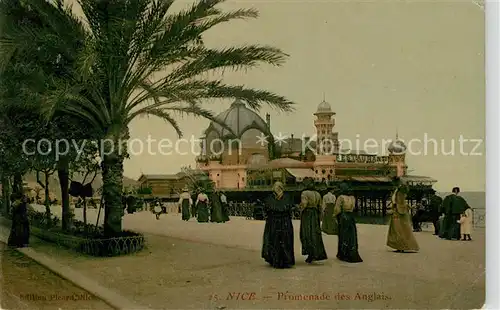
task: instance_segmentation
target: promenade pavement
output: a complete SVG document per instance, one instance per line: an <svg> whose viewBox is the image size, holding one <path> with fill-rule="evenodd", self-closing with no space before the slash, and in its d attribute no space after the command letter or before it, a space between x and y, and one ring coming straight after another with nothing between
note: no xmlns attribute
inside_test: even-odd
<svg viewBox="0 0 500 310"><path fill-rule="evenodd" d="M358 233L360 253L365 262L358 264L349 264L336 260L337 237L324 235L324 243L330 259L313 265L307 265L300 254L299 223L294 220L296 267L288 270L276 270L267 266L259 256L264 222L235 217L225 224L187 222L181 221L179 214L163 215L158 221L149 211L125 215L123 222L124 228L146 233L148 246L144 251L129 256L110 258L89 258L46 244L37 245L35 249L56 257L61 263L66 264L138 303L152 308L185 309L215 309L230 308L257 309L280 308L292 309L375 308L457 308L462 309L479 308L484 304L485 286L485 259L484 230L475 230L472 242L465 242L441 240L428 231L415 234L422 250L418 254L396 254L384 246L388 226L358 224ZM253 293L255 300L237 300L236 293ZM317 300L296 300L298 295L315 295ZM88 215L89 222L96 222L96 210L89 210ZM81 219L81 209L75 209L76 217ZM248 299L252 294L243 294L244 298ZM54 213L58 214L58 208L54 208Z"/></svg>
<svg viewBox="0 0 500 310"><path fill-rule="evenodd" d="M112 309L111 307L93 295L76 286L70 282L58 276L28 257L13 249L8 248L5 244L0 242L0 260L1 264L0 291L0 308L5 309L103 309Z"/></svg>

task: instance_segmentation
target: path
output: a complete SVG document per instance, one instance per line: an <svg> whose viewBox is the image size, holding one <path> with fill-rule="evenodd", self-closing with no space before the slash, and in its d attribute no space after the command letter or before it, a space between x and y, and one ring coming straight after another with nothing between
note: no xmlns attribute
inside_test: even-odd
<svg viewBox="0 0 500 310"><path fill-rule="evenodd" d="M124 216L124 228L145 232L149 249L133 255L108 259L86 258L46 246L39 248L48 253L52 253L72 267L86 273L105 285L133 298L137 302L153 308L212 309L217 306L225 306L229 308L323 308L479 308L483 305L485 288L484 279L484 230L475 231L472 242L457 242L438 239L429 232L416 233L416 237L422 249L418 254L402 254L394 253L385 247L387 226L367 225L358 225L360 253L365 262L359 264L347 264L335 260L337 236L324 236L325 247L331 258L320 265L310 266L303 263L298 238L298 222L294 221L295 230L297 266L289 270L276 270L268 268L259 256L264 222L234 218L226 224L200 224L194 221L182 222L178 214L162 216L158 221L149 211ZM278 300L278 294L287 292L294 294L324 294L331 300L307 301L290 301ZM250 301L227 300L229 292L256 292L258 300ZM379 299L374 301L354 299L363 296L367 299L374 297ZM89 213L89 219L96 219L92 209ZM342 300L342 295L351 300Z"/></svg>
<svg viewBox="0 0 500 310"><path fill-rule="evenodd" d="M3 243L0 242L1 262L1 293L0 298L1 304L1 308L6 309L113 309L105 303L69 282L61 278L21 253L9 248Z"/></svg>

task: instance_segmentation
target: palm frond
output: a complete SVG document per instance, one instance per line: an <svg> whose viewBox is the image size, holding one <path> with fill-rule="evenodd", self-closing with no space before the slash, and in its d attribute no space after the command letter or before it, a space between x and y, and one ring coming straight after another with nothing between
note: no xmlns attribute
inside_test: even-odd
<svg viewBox="0 0 500 310"><path fill-rule="evenodd" d="M166 111L162 109L148 109L147 111L142 114L149 115L150 115L158 117L162 119L168 124L174 128L176 132L179 137L182 137L183 134L181 129L176 120Z"/></svg>
<svg viewBox="0 0 500 310"><path fill-rule="evenodd" d="M166 77L165 81L174 82L195 77L199 75L207 73L213 70L223 70L228 69L239 70L252 68L262 63L271 64L277 66L281 66L288 55L281 51L280 49L268 46L258 46L252 45L243 47L234 47L220 50L210 49L205 49L200 52L191 60L187 62L171 73Z"/></svg>
<svg viewBox="0 0 500 310"><path fill-rule="evenodd" d="M127 108L130 113L145 101L154 98L160 98L161 100L148 106L155 108L163 107L176 102L194 102L198 103L204 100L215 98L226 99L239 99L246 102L252 109L259 110L262 104L267 104L280 110L289 112L293 110L294 103L284 97L268 91L246 88L241 85L228 85L220 81L192 80L156 88L153 87L146 89L147 93L142 97L130 103Z"/></svg>
<svg viewBox="0 0 500 310"><path fill-rule="evenodd" d="M130 114L128 122L140 115L147 115L149 114L154 115L149 111L161 111L161 113L166 113L170 116L169 112L172 112L180 116L188 116L201 117L211 121L221 126L225 129L231 134L236 135L233 130L224 122L216 118L216 115L212 111L203 108L199 105L195 103L190 103L183 105L180 104L168 106L164 106L157 108L151 106L147 106ZM178 135L180 132L180 138L183 132L177 131ZM169 124L171 121L165 118ZM162 116L159 117L163 118Z"/></svg>

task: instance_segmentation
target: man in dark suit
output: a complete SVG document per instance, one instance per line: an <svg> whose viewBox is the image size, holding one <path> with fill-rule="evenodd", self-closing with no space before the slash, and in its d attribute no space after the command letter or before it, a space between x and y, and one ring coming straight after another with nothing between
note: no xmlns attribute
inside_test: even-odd
<svg viewBox="0 0 500 310"><path fill-rule="evenodd" d="M439 236L448 240L456 239L460 241L460 224L457 222L460 220L460 216L468 207L467 203L463 197L459 196L460 191L459 187L454 187L452 190L452 194L448 195L444 200L442 205L443 209L445 215L443 223L444 227L443 234Z"/></svg>
<svg viewBox="0 0 500 310"><path fill-rule="evenodd" d="M434 235L439 235L439 229L440 231L439 222L439 217L441 216L442 212L442 207L443 199L439 196L437 195L435 191L434 192L430 198L430 203L429 208L432 224L433 222L434 230L435 230Z"/></svg>

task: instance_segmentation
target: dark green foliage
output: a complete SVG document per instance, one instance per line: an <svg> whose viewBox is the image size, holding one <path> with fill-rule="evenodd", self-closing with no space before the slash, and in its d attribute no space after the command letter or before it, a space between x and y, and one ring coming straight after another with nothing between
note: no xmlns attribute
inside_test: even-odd
<svg viewBox="0 0 500 310"><path fill-rule="evenodd" d="M48 224L45 213L32 210L28 213L33 234L39 238L71 249L88 255L97 256L114 256L127 254L139 251L143 249L145 245L145 239L142 234L131 231L125 230L112 236L112 237L105 235L102 227L96 227L95 225L85 224L81 221L73 220L70 230L62 230L59 224L59 218L54 216Z"/></svg>
<svg viewBox="0 0 500 310"><path fill-rule="evenodd" d="M40 228L47 229L52 229L58 227L60 223L60 219L59 218L55 216L51 216L50 218L47 218L46 214L42 212L38 212L33 210L29 210L28 212L29 222L30 220L30 225Z"/></svg>
<svg viewBox="0 0 500 310"><path fill-rule="evenodd" d="M6 0L0 4L3 19L0 52L0 62L20 64L23 70L16 69L24 79L43 83L23 84L35 103L39 104L41 113L51 121L61 123L55 119L58 115L72 115L78 124L87 123L96 139L109 139L113 144L114 150L119 150L118 144L129 138L129 123L141 114L163 118L180 136L182 132L176 120L176 114L204 117L227 127L216 119L213 113L202 105L208 98L243 99L252 109L259 109L262 104L268 104L281 110L292 111L292 101L268 91L247 88L242 85L227 85L221 80L207 80L207 74L213 71L250 69L260 64L279 66L284 63L287 55L275 47L253 45L215 49L205 46L202 38L204 33L215 26L232 20L258 17L254 9L225 12L217 7L224 0L201 0L179 13L171 13L170 9L174 1L146 0L79 0L89 27L84 29L80 20L58 2L50 2L43 0L18 0ZM121 205L123 162L128 154L115 152L102 153L103 196L105 201L105 227L107 234L115 234L121 231ZM70 155L63 164L58 163L59 172L67 171L73 159ZM212 191L213 184L204 180L200 186ZM53 137L60 132L69 133L60 127L54 128ZM153 80L158 72L166 72L165 76L158 80ZM16 96L19 102L26 102L25 97Z"/></svg>
<svg viewBox="0 0 500 310"><path fill-rule="evenodd" d="M152 188L150 187L144 187L137 189L137 194L142 195L151 195L152 193Z"/></svg>

